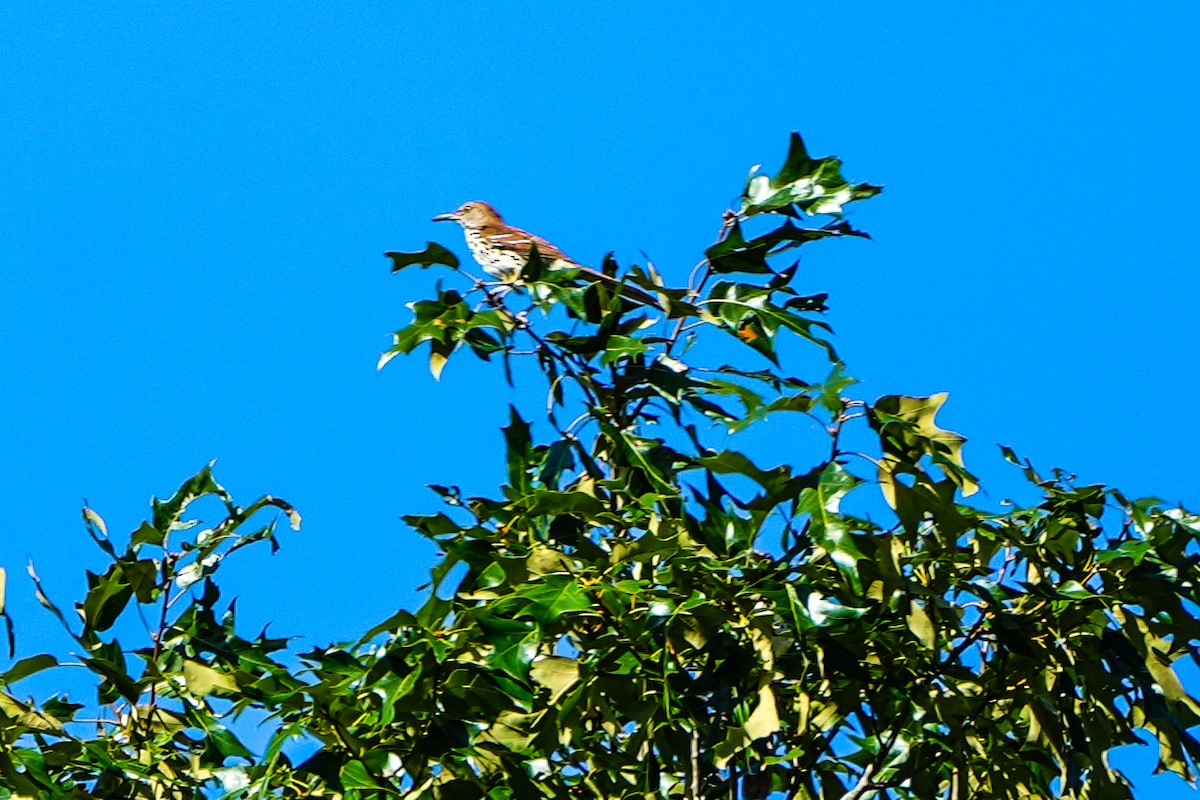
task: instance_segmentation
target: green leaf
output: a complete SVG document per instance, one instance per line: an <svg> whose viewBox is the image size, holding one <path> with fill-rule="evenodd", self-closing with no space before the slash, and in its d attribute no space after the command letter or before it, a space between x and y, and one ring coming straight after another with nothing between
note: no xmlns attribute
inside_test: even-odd
<svg viewBox="0 0 1200 800"><path fill-rule="evenodd" d="M167 533L159 530L148 522L143 522L140 526L133 534L131 538L131 544L135 547L146 544L162 547L165 541Z"/></svg>
<svg viewBox="0 0 1200 800"><path fill-rule="evenodd" d="M501 352L505 350L505 346L494 336L481 328L476 327L466 330L463 334L463 340L480 359L486 361L490 360L490 355L496 352Z"/></svg>
<svg viewBox="0 0 1200 800"><path fill-rule="evenodd" d="M245 746L233 733L223 726L218 725L206 731L208 740L214 745L221 754L227 758L243 758L251 761L255 758L254 753Z"/></svg>
<svg viewBox="0 0 1200 800"><path fill-rule="evenodd" d="M340 769L338 775L342 787L347 790L380 790L385 787L372 776L363 762L357 759L353 759L346 762Z"/></svg>
<svg viewBox="0 0 1200 800"><path fill-rule="evenodd" d="M601 363L606 365L613 364L642 355L648 351L647 343L640 338L625 336L610 336L607 341L601 359Z"/></svg>
<svg viewBox="0 0 1200 800"><path fill-rule="evenodd" d="M911 600L909 606L909 612L906 617L906 621L910 630L917 638L925 648L931 650L936 649L937 643L937 635L931 619L922 604L916 600Z"/></svg>
<svg viewBox="0 0 1200 800"><path fill-rule="evenodd" d="M945 392L926 397L891 395L880 397L869 410L869 423L879 433L884 452L878 468L880 486L886 500L893 508L897 508L895 476L900 472L912 472L921 456L929 455L966 497L978 491L978 485L973 477L966 469L962 454L965 437L939 427L935 422L935 416L949 396Z"/></svg>
<svg viewBox="0 0 1200 800"><path fill-rule="evenodd" d="M547 450L542 463L542 468L538 478L541 483L547 487L554 488L558 486L559 478L563 473L573 468L575 463L573 453L574 445L569 439L562 439L551 444Z"/></svg>
<svg viewBox="0 0 1200 800"><path fill-rule="evenodd" d="M858 563L865 557L854 541L852 529L839 511L842 498L862 482L835 462L830 462L821 469L816 486L802 490L797 505L797 512L809 514L809 533L814 543L823 548L837 567L847 579L857 595L862 589Z"/></svg>
<svg viewBox="0 0 1200 800"><path fill-rule="evenodd" d="M168 500L163 501L152 497L151 504L153 513L151 525L163 534L163 541L174 530L191 526L181 521L184 513L191 503L202 497L215 496L223 502L230 513L235 511L232 499L226 490L214 480L211 463L184 482Z"/></svg>
<svg viewBox="0 0 1200 800"><path fill-rule="evenodd" d="M1088 589L1077 580L1069 580L1057 587L1057 592L1061 595L1068 598L1079 600L1095 597L1095 593Z"/></svg>
<svg viewBox="0 0 1200 800"><path fill-rule="evenodd" d="M790 282L796 271L797 263L777 275L767 262L769 258L809 242L833 237L850 236L869 238L866 234L853 228L843 221L819 228L801 228L789 220L781 226L767 233L747 241L738 222L733 225L725 239L710 247L706 252L706 257L713 272L717 274L741 273L774 275L769 288L780 289Z"/></svg>
<svg viewBox="0 0 1200 800"><path fill-rule="evenodd" d="M541 634L531 626L527 633L520 635L510 635L497 637L493 640L495 648L488 662L516 678L523 679L526 675L533 659L536 655L541 641Z"/></svg>
<svg viewBox="0 0 1200 800"><path fill-rule="evenodd" d="M533 516L554 518L560 515L572 513L592 516L601 512L604 506L594 495L580 491L556 491L544 489L534 489L525 498L525 513Z"/></svg>
<svg viewBox="0 0 1200 800"><path fill-rule="evenodd" d="M510 424L502 429L507 447L508 482L517 491L525 491L531 486L531 478L529 468L533 458L533 453L530 424L521 418L515 406L509 404Z"/></svg>
<svg viewBox="0 0 1200 800"><path fill-rule="evenodd" d="M11 730L16 726L18 733L48 733L60 735L64 733L62 723L54 717L39 711L35 708L20 701L5 692L0 692L0 719L5 720L5 727ZM1 759L6 751L0 751ZM18 723L19 727L12 724Z"/></svg>
<svg viewBox="0 0 1200 800"><path fill-rule="evenodd" d="M429 366L432 377L438 381L442 372L454 348L453 344L446 342L442 340L434 339L431 343Z"/></svg>
<svg viewBox="0 0 1200 800"><path fill-rule="evenodd" d="M781 728L781 722L778 714L775 696L769 684L761 687L753 710L741 726L732 726L728 728L726 738L714 748L715 763L718 768L724 768L733 757L755 741L765 738Z"/></svg>
<svg viewBox="0 0 1200 800"><path fill-rule="evenodd" d="M839 361L831 344L813 329L829 330L829 326L823 321L811 319L771 301L772 290L722 280L713 286L705 303L708 319L736 336L740 340L759 352L778 365L774 342L780 328L785 329L822 347L833 362Z"/></svg>
<svg viewBox="0 0 1200 800"><path fill-rule="evenodd" d="M130 675L123 651L118 640L113 641L96 645L93 649L91 657L80 657L81 662L103 679L98 689L99 701L103 704L115 702L120 698L136 703L140 693L137 685Z"/></svg>
<svg viewBox="0 0 1200 800"><path fill-rule="evenodd" d="M192 660L184 660L182 674L189 691L198 696L203 697L213 693L231 694L239 692L239 687L233 676Z"/></svg>
<svg viewBox="0 0 1200 800"><path fill-rule="evenodd" d="M118 563L113 565L103 576L87 572L88 579L91 586L82 607L85 624L90 630L98 632L107 630L113 625L132 597L133 592L126 578L122 565Z"/></svg>
<svg viewBox="0 0 1200 800"><path fill-rule="evenodd" d="M58 666L58 660L50 654L41 654L27 657L16 662L0 675L0 681L5 685L10 685L24 678L51 668Z"/></svg>
<svg viewBox="0 0 1200 800"><path fill-rule="evenodd" d="M1188 693L1171 664L1169 659L1162 651L1166 649L1166 642L1156 643L1154 635L1146 631L1146 646L1145 665L1159 691L1169 700L1186 706L1194 713L1200 716L1200 704Z"/></svg>
<svg viewBox="0 0 1200 800"><path fill-rule="evenodd" d="M843 621L859 619L867 613L868 609L864 607L848 606L842 604L815 590L810 590L805 600L802 611L808 622L813 626L819 628L833 626Z"/></svg>
<svg viewBox="0 0 1200 800"><path fill-rule="evenodd" d="M753 274L774 274L767 261L772 243L761 238L750 241L746 240L739 224L735 222L725 239L710 247L705 255L712 270L719 275L738 272Z"/></svg>
<svg viewBox="0 0 1200 800"><path fill-rule="evenodd" d="M781 723L777 709L775 697L770 685L766 684L760 688L758 701L754 709L743 725L744 730L748 738L752 741L763 739L781 729Z"/></svg>
<svg viewBox="0 0 1200 800"><path fill-rule="evenodd" d="M518 752L526 751L536 734L534 727L541 715L504 711L499 714L494 722L490 725L485 734L485 738L491 740L507 750Z"/></svg>
<svg viewBox="0 0 1200 800"><path fill-rule="evenodd" d="M384 255L392 260L391 272L395 273L412 265L418 265L424 268L439 265L455 268L459 266L459 261L453 253L444 247L433 242L429 242L424 250L415 252L388 251Z"/></svg>
<svg viewBox="0 0 1200 800"><path fill-rule="evenodd" d="M70 628L63 613L49 597L44 590L39 576L35 569L32 560L27 564L27 572L34 584L35 588L35 596L44 608L50 611L70 633ZM11 641L11 623L9 629Z"/></svg>
<svg viewBox="0 0 1200 800"><path fill-rule="evenodd" d="M793 132L786 161L777 175L770 177L758 173L758 168L752 169L742 196L741 213L746 216L762 213L797 213L793 209L809 214L839 214L845 205L854 201L871 197L882 191L882 187L868 184L853 184L846 181L840 174L841 161L833 156L814 160L809 156L800 134Z"/></svg>
<svg viewBox="0 0 1200 800"><path fill-rule="evenodd" d="M534 622L500 617L487 612L478 615L476 621L486 635L486 641L491 647L491 651L487 658L489 664L520 680L525 679L533 660L538 654L542 636Z"/></svg>
<svg viewBox="0 0 1200 800"><path fill-rule="evenodd" d="M108 539L107 527L100 515L85 505L82 511L87 532L106 554L113 558L117 556L111 543Z"/></svg>
<svg viewBox="0 0 1200 800"><path fill-rule="evenodd" d="M515 606L510 614L515 617L527 616L544 627L566 613L592 608L593 600L573 576L560 574L549 574L539 583L528 584L516 588L498 607L507 609L510 605Z"/></svg>
<svg viewBox="0 0 1200 800"><path fill-rule="evenodd" d="M439 377L447 359L465 341L477 355L484 357L498 349L506 349L495 338L482 329L496 330L506 337L515 329L516 323L512 316L494 311L475 311L468 306L459 293L453 290L440 291L436 300L423 300L408 304L413 312L413 320L409 325L393 333L393 346L378 360L377 369L381 369L395 356L409 353L423 343L429 342L431 347L431 369L435 379Z"/></svg>
<svg viewBox="0 0 1200 800"><path fill-rule="evenodd" d="M536 242L531 242L528 257L520 272L520 278L523 283L530 284L535 283L541 280L548 270L548 266L545 260L539 252L538 246Z"/></svg>
<svg viewBox="0 0 1200 800"><path fill-rule="evenodd" d="M451 534L457 534L463 532L463 526L456 522L443 512L435 515L406 515L402 517L403 521L427 537L434 538Z"/></svg>
<svg viewBox="0 0 1200 800"><path fill-rule="evenodd" d="M810 475L794 475L786 464L767 470L760 469L744 454L733 451L723 451L718 453L698 459L696 464L716 474L738 474L751 478L763 488L764 492L744 505L750 508L759 508L768 510L781 503L797 499L802 489L814 481Z"/></svg>
<svg viewBox="0 0 1200 800"><path fill-rule="evenodd" d="M549 702L554 705L580 680L579 664L576 660L559 656L545 656L533 662L530 672L530 677L537 683L551 690Z"/></svg>
<svg viewBox="0 0 1200 800"><path fill-rule="evenodd" d="M4 621L9 658L12 658L15 652L15 634L12 620L6 609L6 593L7 571L0 567L0 618ZM41 596L40 585L38 590L39 600Z"/></svg>

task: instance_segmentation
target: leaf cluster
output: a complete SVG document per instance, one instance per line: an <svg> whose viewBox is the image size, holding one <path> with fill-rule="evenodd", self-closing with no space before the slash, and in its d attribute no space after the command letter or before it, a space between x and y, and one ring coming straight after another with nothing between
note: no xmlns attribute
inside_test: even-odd
<svg viewBox="0 0 1200 800"><path fill-rule="evenodd" d="M782 168L772 177L755 170L685 285L672 285L653 264L622 268L609 256L596 274L547 267L535 254L515 282L482 281L441 245L390 255L394 269L446 268L454 285L416 302L381 365L426 345L435 378L462 351L501 362L510 381L514 359L532 359L544 379L544 414L513 408L503 432L507 479L493 496L468 496L455 486L433 485L445 508L403 519L441 551L421 607L397 612L351 642L311 650L288 662L283 640L239 635L232 603L221 613L213 573L230 551L274 537L272 526L242 532L256 511L292 508L269 496L242 510L204 471L162 504L118 551L95 512L85 510L88 530L112 562L77 607L82 626L44 599L80 644L80 662L98 678L99 733L80 730L82 706L54 697L35 704L0 693L0 768L11 796L413 798L742 797L842 798L1129 798L1132 784L1108 760L1113 748L1153 738L1161 768L1192 778L1200 749L1191 732L1200 717L1174 666L1183 657L1199 663L1200 516L1056 473L1047 478L1008 448L1002 453L1038 497L1032 505L989 508L968 503L980 485L963 460L965 439L937 422L947 395L859 398L830 342L824 295L804 287L798 261L780 257L814 241L863 236L843 216L844 207L881 189L844 180L837 158L812 158L796 134ZM744 431L785 420L803 423L823 437L820 447L795 449L793 464L772 464L741 446ZM108 631L132 608L158 609L147 647L126 649ZM224 520L196 534L184 515L192 500L211 495L223 505ZM264 719L269 744L254 753L236 736L238 714ZM2 677L7 685L62 662L43 654L15 662ZM816 375L794 375L786 366L796 345L824 363ZM849 430L874 439L870 453L847 449Z"/></svg>

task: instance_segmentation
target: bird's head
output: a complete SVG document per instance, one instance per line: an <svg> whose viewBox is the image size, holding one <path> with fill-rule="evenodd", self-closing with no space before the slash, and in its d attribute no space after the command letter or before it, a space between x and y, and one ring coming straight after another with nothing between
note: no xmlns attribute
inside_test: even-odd
<svg viewBox="0 0 1200 800"><path fill-rule="evenodd" d="M434 217L432 221L455 221L466 227L480 227L490 224L502 223L502 219L493 207L484 201L468 201L452 212L441 214Z"/></svg>

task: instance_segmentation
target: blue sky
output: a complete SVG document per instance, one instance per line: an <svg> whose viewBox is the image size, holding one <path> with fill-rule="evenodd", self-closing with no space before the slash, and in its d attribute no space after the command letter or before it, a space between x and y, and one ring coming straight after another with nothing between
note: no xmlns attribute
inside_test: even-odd
<svg viewBox="0 0 1200 800"><path fill-rule="evenodd" d="M779 164L791 129L801 130L815 155L841 155L848 178L886 184L885 194L856 208L852 220L875 238L817 246L804 262L812 291L830 291L839 348L865 394L952 392L943 423L969 436L967 461L999 495L1019 482L993 445L1002 441L1041 465L1200 508L1194 460L1200 449L1196 243L1200 210L1195 38L1200 5L1147 1L1136 8L1104 0L1085 4L707 3L426 3L78 4L6 3L0 9L0 423L0 564L10 572L9 600L25 653L54 641L21 573L31 557L60 602L82 595L82 570L104 564L78 522L84 497L119 532L137 527L151 494L163 496L214 457L222 482L245 502L269 491L298 505L306 523L273 559L260 552L229 566L225 579L245 622L320 643L353 635L413 598L433 555L398 519L436 506L424 483L456 483L486 493L503 478L500 431L513 396L495 370L463 360L434 385L421 359L396 360L381 374L373 366L431 274L390 276L382 252L440 240L465 254L458 232L429 218L470 198L485 199L586 263L613 249L625 262L646 255L680 280L711 239L751 164ZM1138 784L1171 794L1184 784L1155 778Z"/></svg>

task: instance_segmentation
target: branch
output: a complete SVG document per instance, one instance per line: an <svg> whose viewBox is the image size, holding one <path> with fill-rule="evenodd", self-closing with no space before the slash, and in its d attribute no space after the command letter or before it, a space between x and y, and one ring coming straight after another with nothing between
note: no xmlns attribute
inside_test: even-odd
<svg viewBox="0 0 1200 800"><path fill-rule="evenodd" d="M885 746L881 748L876 758L864 768L863 772L856 784L851 790L842 796L841 800L858 800L868 793L887 788L887 784L878 784L874 782L874 776L882 767L899 737L900 729L898 727L893 729Z"/></svg>
<svg viewBox="0 0 1200 800"><path fill-rule="evenodd" d="M689 278L689 294L697 300L701 291L712 273L710 262L706 259L697 264ZM723 242L738 219L738 215L731 210L726 210L722 216L722 224L717 239L717 243ZM669 355L685 326L686 318L682 316L677 322L674 330L667 339L664 352ZM694 283L697 269L701 269L699 281Z"/></svg>
<svg viewBox="0 0 1200 800"><path fill-rule="evenodd" d="M688 294L694 299L698 299L699 295L712 272L710 263L706 258L697 264L689 277L689 289ZM686 325L686 317L680 317L677 321L674 329L667 338L663 351L663 355L669 355L677 342ZM738 219L737 213L727 209L722 216L722 224L717 239L718 243L725 239ZM629 415L630 420L637 420L650 402L650 397L641 400ZM696 280L697 270L700 270L698 282Z"/></svg>
<svg viewBox="0 0 1200 800"><path fill-rule="evenodd" d="M842 796L841 800L858 800L865 794L870 791L877 791L871 780L875 771L875 764L871 762L864 770L859 780L851 790Z"/></svg>
<svg viewBox="0 0 1200 800"><path fill-rule="evenodd" d="M515 329L525 331L541 349L561 364L565 370L575 381L594 406L601 405L589 384L588 380L578 372L566 354L555 348L535 331L524 318L504 305L503 296L497 293L483 280L460 267L459 271L485 293L489 305L506 316L513 324Z"/></svg>

